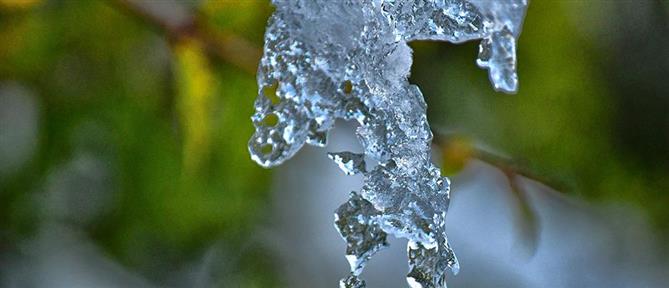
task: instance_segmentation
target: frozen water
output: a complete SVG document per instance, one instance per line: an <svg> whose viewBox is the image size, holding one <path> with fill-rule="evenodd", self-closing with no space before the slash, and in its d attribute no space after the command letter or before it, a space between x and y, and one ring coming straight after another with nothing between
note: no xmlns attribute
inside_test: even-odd
<svg viewBox="0 0 669 288"><path fill-rule="evenodd" d="M350 175L358 174L364 172L365 172L365 166L364 155L345 151L345 152L332 153L328 153L328 157L335 162L338 166L345 174Z"/></svg>
<svg viewBox="0 0 669 288"><path fill-rule="evenodd" d="M338 208L335 212L335 226L340 233L345 239L347 243L346 257L351 267L351 271L353 275L359 275L364 267L366 261L375 253L388 245L386 241L387 234L382 230L380 226L375 220L381 213L373 207L371 203L354 192L351 192L349 200Z"/></svg>
<svg viewBox="0 0 669 288"><path fill-rule="evenodd" d="M386 233L410 239L408 248L410 271L406 279L412 287L445 287L446 271L457 272L458 264L445 234L444 223L449 202L449 181L431 161L430 150L432 135L426 117L426 105L422 94L417 86L409 84L407 79L412 63L411 49L406 42L414 40L437 40L455 43L482 38L477 65L489 70L490 80L497 91L512 92L517 90L515 47L527 4L527 0L403 0L273 0L276 10L270 19L265 36L264 52L258 71L259 93L252 118L256 131L248 143L252 159L265 167L277 166L292 156L306 143L318 146L327 145L327 132L337 119L355 120L359 125L356 134L365 151L361 154L348 152L328 153L329 157L347 174L364 174L364 184L359 194L353 191L349 200L335 211L335 225L347 243L347 258L351 266L351 275L340 282L340 287L364 287L364 282L358 278L367 260L386 245ZM366 168L365 158L373 159L376 165Z"/></svg>
<svg viewBox="0 0 669 288"><path fill-rule="evenodd" d="M340 288L364 288L365 286L365 282L354 275L351 275L346 278L340 280Z"/></svg>

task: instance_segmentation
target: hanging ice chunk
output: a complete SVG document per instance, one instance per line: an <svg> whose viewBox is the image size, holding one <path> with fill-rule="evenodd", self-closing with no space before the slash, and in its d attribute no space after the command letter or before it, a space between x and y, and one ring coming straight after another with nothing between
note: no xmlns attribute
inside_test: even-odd
<svg viewBox="0 0 669 288"><path fill-rule="evenodd" d="M479 10L485 20L487 35L494 31L500 31L505 27L511 31L516 39L520 34L528 3L528 0L497 0L493 1L487 0L467 0Z"/></svg>
<svg viewBox="0 0 669 288"><path fill-rule="evenodd" d="M328 157L335 162L338 166L344 173L348 175L352 175L360 173L365 172L365 166L364 155L350 152L339 152L337 153L328 153Z"/></svg>
<svg viewBox="0 0 669 288"><path fill-rule="evenodd" d="M482 41L479 47L479 56L476 63L481 67L489 70L489 74L490 80L496 90L506 92L516 92L518 83L516 72L516 64L515 39L507 27L505 27L500 31L493 32L492 35Z"/></svg>
<svg viewBox="0 0 669 288"><path fill-rule="evenodd" d="M351 192L349 201L341 205L335 212L335 226L347 243L346 256L351 268L352 275L359 275L367 261L372 255L383 248L388 245L386 241L387 234L383 231L375 221L374 217L379 216L380 212L374 208L370 202L363 198L355 192Z"/></svg>
<svg viewBox="0 0 669 288"><path fill-rule="evenodd" d="M348 277L340 280L340 288L362 288L366 287L365 282L354 275L349 275Z"/></svg>
<svg viewBox="0 0 669 288"><path fill-rule="evenodd" d="M407 277L407 281L412 288L442 287L446 287L446 271L451 270L456 275L459 270L459 265L455 256L451 248L445 240L439 241L438 245L431 247L426 247L419 242L409 241L407 249L408 250L410 271Z"/></svg>
<svg viewBox="0 0 669 288"><path fill-rule="evenodd" d="M516 39L519 37L526 9L528 4L527 0L497 0L493 1L485 0L470 0L478 9L487 20L485 24L486 36L479 46L479 56L476 63L481 67L489 70L489 78L496 90L508 93L516 92L518 84L516 72Z"/></svg>
<svg viewBox="0 0 669 288"><path fill-rule="evenodd" d="M418 86L409 84L407 80L412 61L411 50L406 42L414 40L438 40L456 43L481 38L478 65L489 70L490 80L497 91L514 92L517 88L515 47L528 2L523 0L273 0L276 10L269 21L265 36L264 53L258 69L258 95L252 120L256 130L249 142L251 158L266 168L278 165L294 155L305 143L318 146L327 145L327 132L337 119L355 120L359 125L356 134L364 150L363 154L347 152L329 153L329 157L347 174L364 174L364 184L359 194L351 193L350 199L335 211L335 226L347 243L347 255L351 268L351 275L340 282L341 287L364 287L364 282L358 277L370 257L385 246L387 233L410 239L408 249L410 269L407 280L413 287L445 287L446 271L457 271L458 263L447 241L444 225L449 201L449 182L432 162L430 148L432 136L426 117L426 105ZM372 159L377 165L366 170L364 159Z"/></svg>

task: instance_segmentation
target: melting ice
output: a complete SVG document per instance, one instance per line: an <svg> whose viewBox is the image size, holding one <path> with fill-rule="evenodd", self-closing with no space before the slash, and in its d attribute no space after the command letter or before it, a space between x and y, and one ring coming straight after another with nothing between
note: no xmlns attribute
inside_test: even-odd
<svg viewBox="0 0 669 288"><path fill-rule="evenodd" d="M475 63L489 71L489 77L495 90L511 93L518 89L515 49L527 5L525 0L273 0L276 10L270 19L265 35L264 53L259 66L257 78L259 88L252 120L256 130L248 143L252 159L265 167L277 166L292 156L306 143L325 147L328 132L337 118L358 121L356 134L364 149L362 154L348 152L328 153L329 157L347 174L364 174L364 184L360 191L350 193L350 199L335 211L335 226L347 243L346 256L352 272L340 281L340 287L365 287L364 281L359 278L367 260L387 245L387 234L409 239L408 248L409 270L407 281L411 287L445 287L446 271L458 272L458 262L447 240L444 227L449 200L449 181L431 161L430 150L432 135L426 117L426 104L418 87L409 83L407 79L412 62L412 52L407 42L414 40L435 40L456 43L480 38L479 56ZM374 159L377 165L366 168L364 158Z"/></svg>

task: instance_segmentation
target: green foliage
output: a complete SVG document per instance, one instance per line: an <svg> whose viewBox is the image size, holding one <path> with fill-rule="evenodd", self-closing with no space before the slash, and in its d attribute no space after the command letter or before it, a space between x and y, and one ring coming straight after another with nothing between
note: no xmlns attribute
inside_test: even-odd
<svg viewBox="0 0 669 288"><path fill-rule="evenodd" d="M162 273L201 256L205 248L220 240L233 252L248 241L266 210L269 174L250 160L245 146L253 130L249 120L256 89L254 76L220 63L211 63L201 43L192 39L169 44L164 37L109 3L94 1L65 1L37 4L19 11L3 9L0 24L0 79L16 81L33 89L41 107L38 153L28 165L1 182L0 228L16 239L27 238L44 220L35 200L46 196L44 187L49 174L69 159L81 153L92 153L112 168L114 200L109 211L84 228L113 258L159 279ZM247 253L238 264L244 287L272 287L276 282L268 252L256 249ZM235 10L241 20L258 13L251 4L243 10ZM247 29L261 36L264 24L258 23ZM208 8L207 15L219 13L216 9ZM253 269L265 269L262 274Z"/></svg>

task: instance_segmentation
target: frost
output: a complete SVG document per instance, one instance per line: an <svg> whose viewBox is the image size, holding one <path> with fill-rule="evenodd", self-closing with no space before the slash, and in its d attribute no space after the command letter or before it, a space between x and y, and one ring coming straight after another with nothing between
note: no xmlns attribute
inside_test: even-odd
<svg viewBox="0 0 669 288"><path fill-rule="evenodd" d="M368 259L387 245L386 234L409 239L408 250L410 271L406 278L411 287L445 287L446 271L457 272L459 265L447 240L444 226L449 200L449 181L431 161L430 146L432 135L426 117L426 105L418 86L409 84L407 79L412 63L411 49L406 43L413 40L437 40L457 43L481 38L477 65L488 70L495 90L515 93L517 86L515 46L527 5L526 0L339 0L273 0L276 10L270 19L265 36L264 52L258 71L259 93L252 118L256 131L248 143L252 159L265 167L278 165L294 155L305 143L325 147L328 133L336 119L356 120L359 125L356 134L364 149L362 154L348 152L328 153L329 157L347 174L364 174L364 185L359 193L352 192L349 200L335 211L335 226L347 243L347 258L351 266L351 274L340 282L340 287L364 287L364 282L358 278ZM366 168L366 157L378 164Z"/></svg>
<svg viewBox="0 0 669 288"><path fill-rule="evenodd" d="M365 282L357 277L353 275L351 275L348 277L340 280L340 288L364 288L365 286Z"/></svg>
<svg viewBox="0 0 669 288"><path fill-rule="evenodd" d="M380 211L376 210L371 203L354 192L352 192L348 201L340 206L335 212L335 226L347 242L346 257L350 265L352 274L356 276L360 274L366 262L371 256L384 247L388 245L386 241L387 235L376 222L376 217L381 215Z"/></svg>
<svg viewBox="0 0 669 288"><path fill-rule="evenodd" d="M364 155L350 152L339 152L337 153L328 153L328 157L335 162L338 166L345 174L350 175L358 174L364 172L365 172L365 166Z"/></svg>

